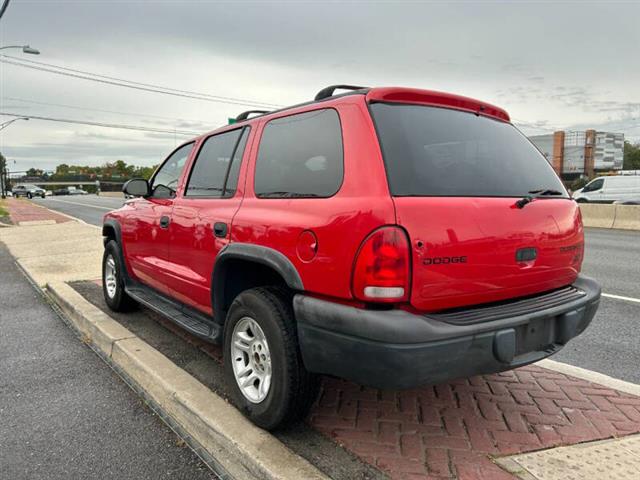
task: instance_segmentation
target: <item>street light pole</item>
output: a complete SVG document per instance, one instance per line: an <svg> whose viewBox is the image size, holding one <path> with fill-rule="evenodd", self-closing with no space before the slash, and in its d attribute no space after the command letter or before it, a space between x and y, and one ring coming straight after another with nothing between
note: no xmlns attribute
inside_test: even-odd
<svg viewBox="0 0 640 480"><path fill-rule="evenodd" d="M9 49L13 49L15 48L22 49L23 53L36 55L40 55L40 51L27 45L10 45L12 46L8 46L0 47L0 50Z"/></svg>
<svg viewBox="0 0 640 480"><path fill-rule="evenodd" d="M4 199L6 198L7 182L6 157L2 165L0 165L0 198ZM0 131L2 130L14 122L21 120L29 121L29 117L18 117L5 122L0 125Z"/></svg>
<svg viewBox="0 0 640 480"><path fill-rule="evenodd" d="M21 120L27 121L30 119L27 117L18 117L5 122L1 124L0 125L0 131L7 127L14 122Z"/></svg>

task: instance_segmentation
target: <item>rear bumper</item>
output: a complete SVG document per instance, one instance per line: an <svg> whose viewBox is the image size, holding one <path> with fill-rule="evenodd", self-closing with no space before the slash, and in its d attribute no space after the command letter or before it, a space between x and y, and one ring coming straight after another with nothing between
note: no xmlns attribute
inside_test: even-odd
<svg viewBox="0 0 640 480"><path fill-rule="evenodd" d="M334 303L299 294L294 297L294 308L298 324L298 335L305 367L312 372L333 375L377 388L398 389L440 383L452 379L502 371L528 364L549 356L558 351L570 340L584 331L594 316L599 304L601 288L594 280L580 276L572 286L577 293L559 302L537 302L535 297L529 303L472 309L468 312L481 311L478 317L483 321L467 323L445 321L448 315L418 315L400 310L366 310ZM468 315L467 311L455 317Z"/></svg>

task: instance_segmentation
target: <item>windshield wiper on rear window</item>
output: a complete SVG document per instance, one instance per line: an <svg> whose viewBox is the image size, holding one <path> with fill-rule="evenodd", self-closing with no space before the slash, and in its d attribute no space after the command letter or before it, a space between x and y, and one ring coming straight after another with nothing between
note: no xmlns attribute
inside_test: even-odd
<svg viewBox="0 0 640 480"><path fill-rule="evenodd" d="M515 206L520 209L524 208L528 203L532 202L534 198L538 198L544 196L550 196L563 195L563 193L557 190L551 189L535 189L537 190L532 190L527 193L531 194L524 197L516 202Z"/></svg>
<svg viewBox="0 0 640 480"><path fill-rule="evenodd" d="M536 190L532 190L527 193L532 194L534 194L538 196L548 196L563 195L563 193L557 190L549 189L538 189Z"/></svg>

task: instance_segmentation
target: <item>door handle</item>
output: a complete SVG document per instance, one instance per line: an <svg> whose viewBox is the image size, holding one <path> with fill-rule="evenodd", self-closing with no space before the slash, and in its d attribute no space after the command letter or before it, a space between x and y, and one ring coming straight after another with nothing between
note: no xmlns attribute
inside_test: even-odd
<svg viewBox="0 0 640 480"><path fill-rule="evenodd" d="M228 228L227 229L227 224L223 222L215 222L213 230L214 230L214 234L216 237L220 237L222 238L226 237Z"/></svg>
<svg viewBox="0 0 640 480"><path fill-rule="evenodd" d="M170 218L167 216L162 216L160 219L160 227L164 229L168 228L170 223Z"/></svg>

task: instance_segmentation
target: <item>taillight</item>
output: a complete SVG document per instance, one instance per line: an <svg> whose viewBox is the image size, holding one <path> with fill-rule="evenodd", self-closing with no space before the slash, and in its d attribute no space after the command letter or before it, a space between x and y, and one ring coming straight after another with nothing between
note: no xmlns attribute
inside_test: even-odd
<svg viewBox="0 0 640 480"><path fill-rule="evenodd" d="M369 302L399 302L408 300L410 280L410 259L408 239L404 231L398 227L389 226L380 228L369 235L362 244L358 253L354 268L353 279L353 293L357 299Z"/></svg>

